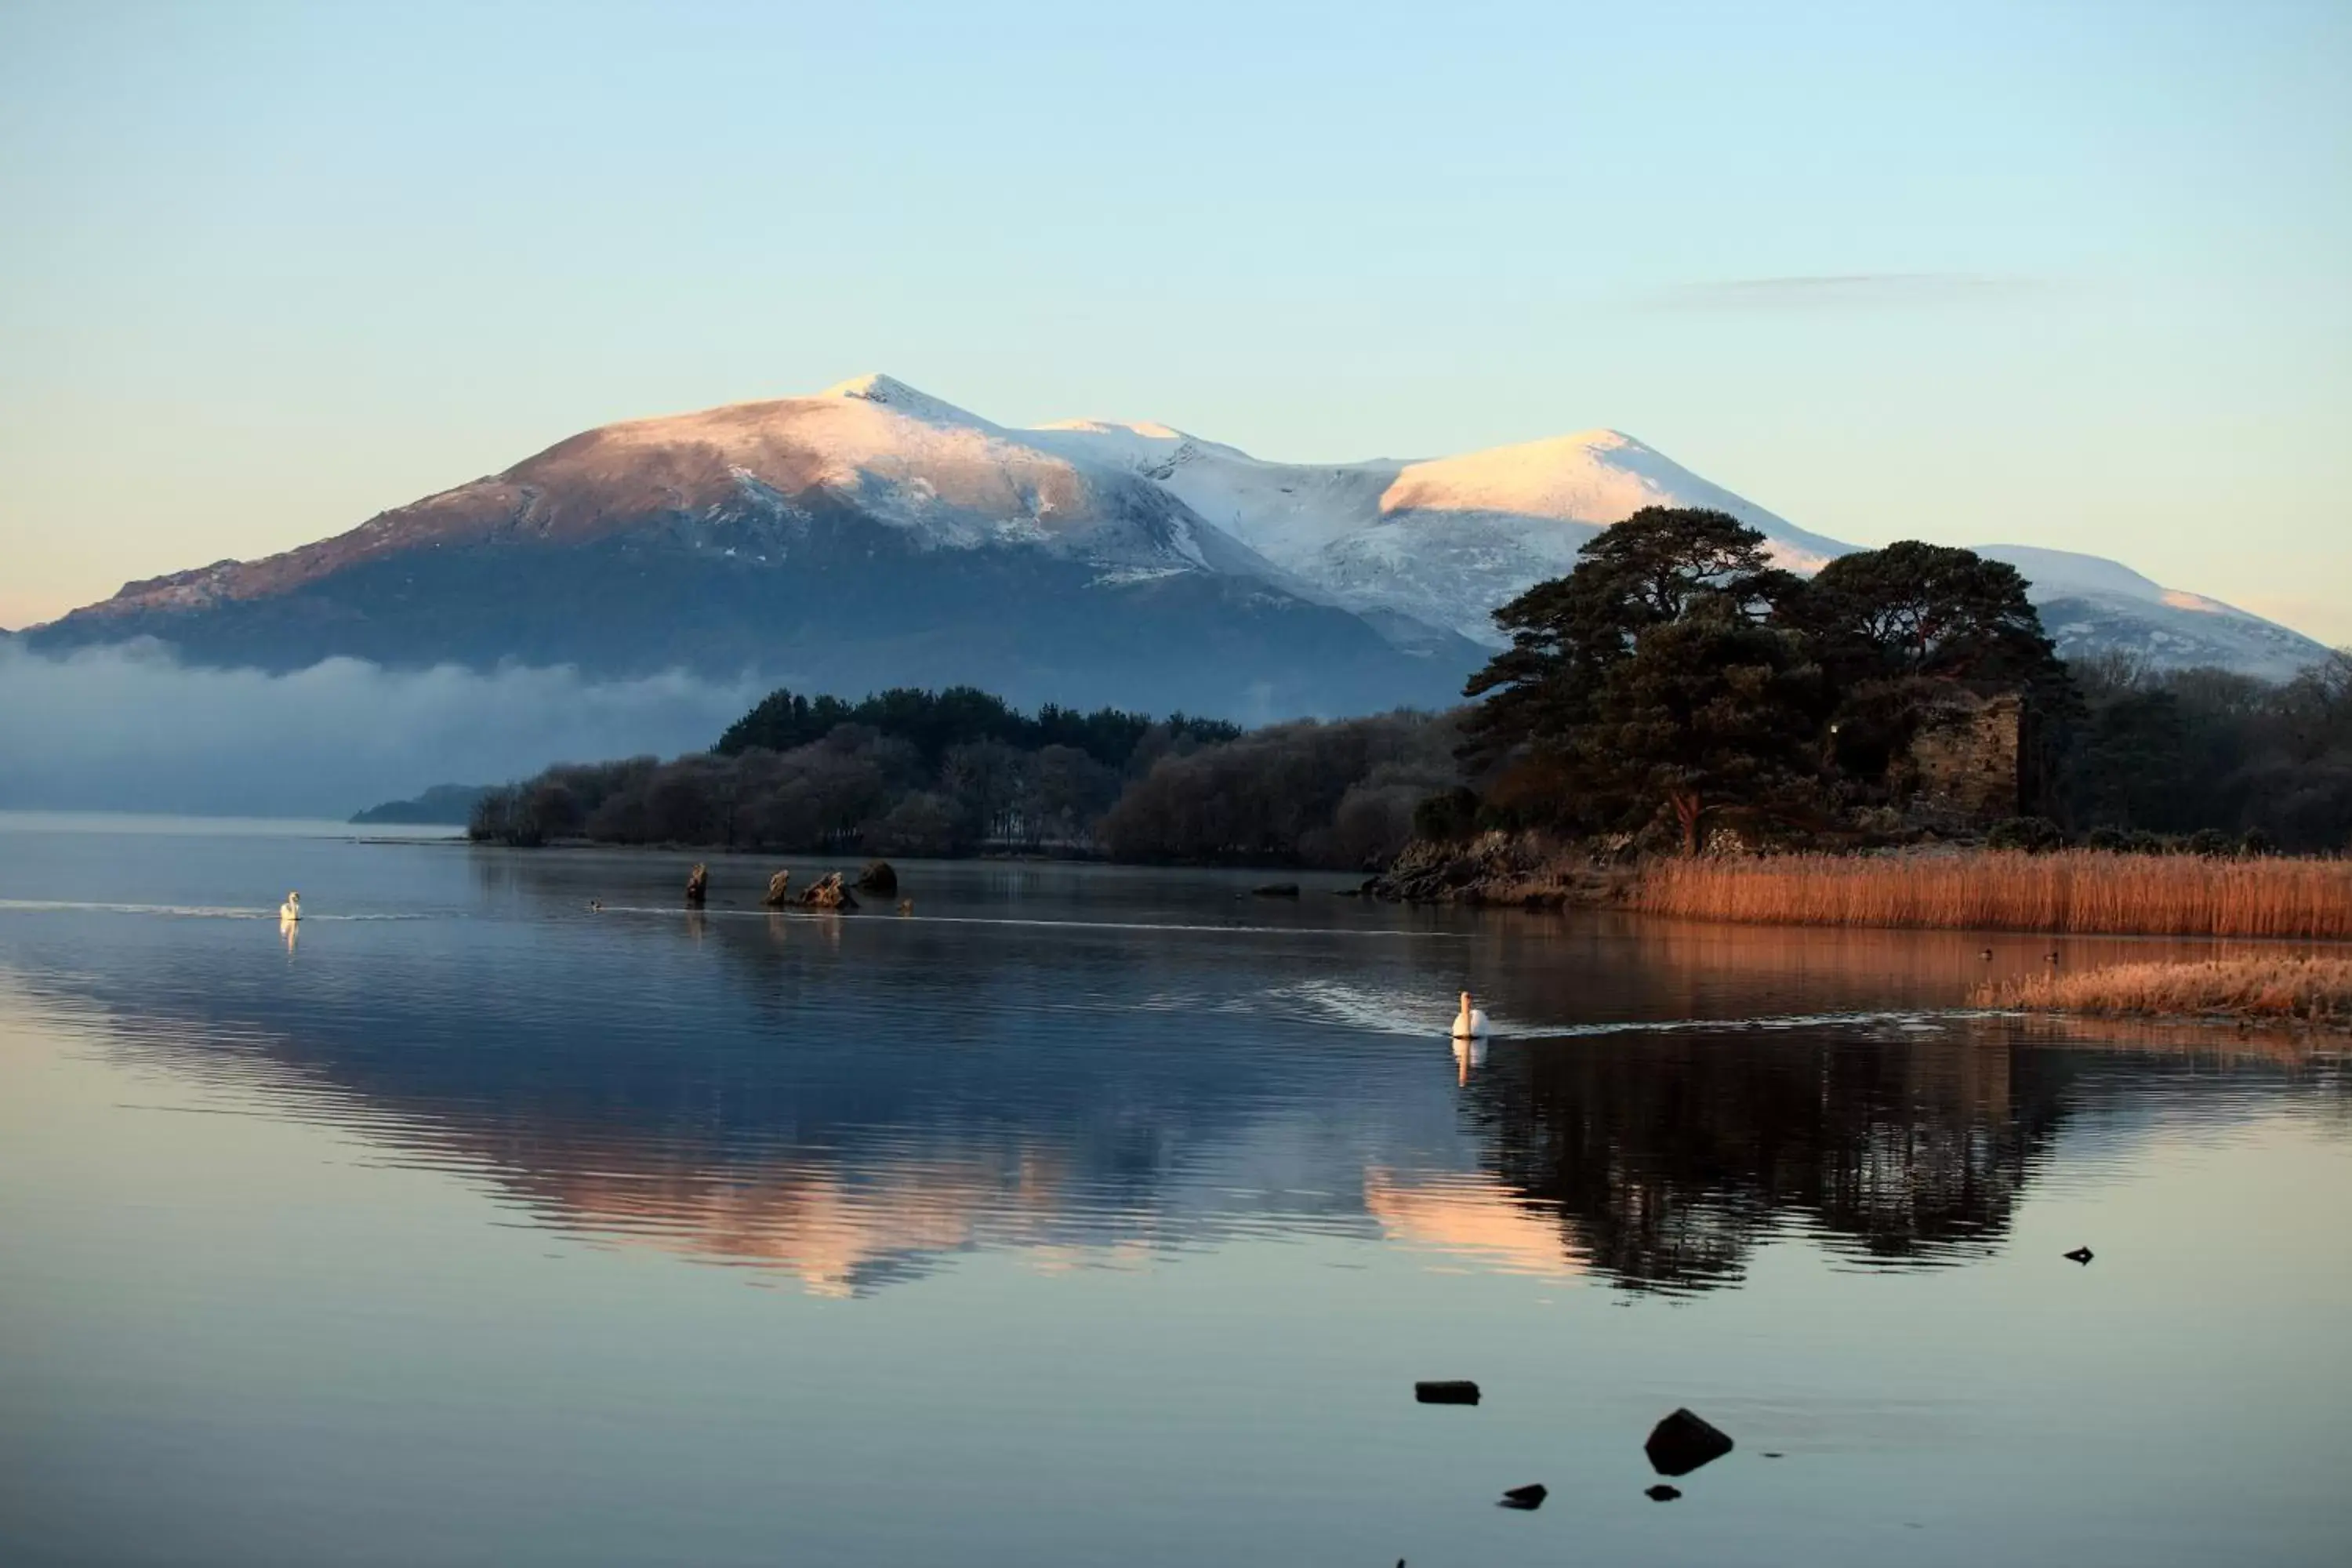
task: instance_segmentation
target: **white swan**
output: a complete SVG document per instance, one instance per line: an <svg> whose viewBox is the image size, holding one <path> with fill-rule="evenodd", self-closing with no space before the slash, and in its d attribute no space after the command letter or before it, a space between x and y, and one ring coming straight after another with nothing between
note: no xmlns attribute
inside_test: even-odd
<svg viewBox="0 0 2352 1568"><path fill-rule="evenodd" d="M1460 1010L1452 1026L1452 1037L1457 1039L1473 1039L1484 1037L1488 1033L1488 1021L1486 1013L1475 1006L1471 994L1465 991L1460 994Z"/></svg>
<svg viewBox="0 0 2352 1568"><path fill-rule="evenodd" d="M289 891L278 912L282 922L299 922L301 918L300 897L299 891Z"/></svg>

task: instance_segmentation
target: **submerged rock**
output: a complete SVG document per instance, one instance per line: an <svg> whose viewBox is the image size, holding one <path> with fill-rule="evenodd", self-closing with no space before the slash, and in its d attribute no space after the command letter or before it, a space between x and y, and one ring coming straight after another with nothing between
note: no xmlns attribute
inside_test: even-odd
<svg viewBox="0 0 2352 1568"><path fill-rule="evenodd" d="M1532 1484L1507 1489L1500 1500L1500 1506L1525 1510L1538 1509L1548 1496L1548 1489L1540 1484Z"/></svg>
<svg viewBox="0 0 2352 1568"><path fill-rule="evenodd" d="M1685 1407L1660 1421L1644 1444L1645 1452L1655 1471L1674 1478L1685 1475L1732 1451L1735 1445L1729 1437Z"/></svg>
<svg viewBox="0 0 2352 1568"><path fill-rule="evenodd" d="M2094 1255L2091 1249L2086 1247L2079 1247L2063 1255L2066 1258L2080 1265L2086 1265L2093 1260Z"/></svg>
<svg viewBox="0 0 2352 1568"><path fill-rule="evenodd" d="M769 881L763 900L764 906L772 909L783 907L788 901L792 873L788 868L773 873Z"/></svg>
<svg viewBox="0 0 2352 1568"><path fill-rule="evenodd" d="M861 871L856 883L856 889L886 897L893 895L898 891L898 879L894 868L885 860L877 859L868 863Z"/></svg>
<svg viewBox="0 0 2352 1568"><path fill-rule="evenodd" d="M1414 1386L1417 1403L1426 1404L1476 1405L1480 1399L1479 1386L1472 1380L1435 1380L1417 1382Z"/></svg>
<svg viewBox="0 0 2352 1568"><path fill-rule="evenodd" d="M1279 883L1258 886L1253 889L1254 896L1263 898L1298 898L1300 894L1299 885L1295 883Z"/></svg>
<svg viewBox="0 0 2352 1568"><path fill-rule="evenodd" d="M855 896L844 884L841 872L832 872L808 887L800 897L799 902L803 907L825 910L856 910L858 906Z"/></svg>
<svg viewBox="0 0 2352 1568"><path fill-rule="evenodd" d="M1660 1482L1645 1489L1645 1495L1654 1501L1668 1501L1679 1499L1683 1494L1677 1488Z"/></svg>
<svg viewBox="0 0 2352 1568"><path fill-rule="evenodd" d="M690 871L685 891L686 903L690 907L698 908L706 903L708 886L708 868L703 863L696 863Z"/></svg>

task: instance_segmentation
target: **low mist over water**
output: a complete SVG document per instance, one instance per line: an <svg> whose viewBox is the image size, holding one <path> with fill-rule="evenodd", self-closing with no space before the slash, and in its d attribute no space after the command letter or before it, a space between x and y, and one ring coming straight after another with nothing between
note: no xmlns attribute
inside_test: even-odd
<svg viewBox="0 0 2352 1568"><path fill-rule="evenodd" d="M332 659L290 674L184 667L160 646L99 648L56 659L0 646L0 808L107 810L340 818L385 799L406 798L436 783L495 783L530 774L551 762L701 750L771 686L751 677L723 684L678 674L621 681L593 681L568 668L510 668L488 674L452 667L401 672L351 659Z"/></svg>

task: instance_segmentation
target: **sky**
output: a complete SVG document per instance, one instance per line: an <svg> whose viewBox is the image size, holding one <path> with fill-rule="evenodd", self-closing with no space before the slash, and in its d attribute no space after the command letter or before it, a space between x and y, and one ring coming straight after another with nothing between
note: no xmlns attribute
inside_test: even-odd
<svg viewBox="0 0 2352 1568"><path fill-rule="evenodd" d="M1278 459L1424 456L1612 426L1803 527L1853 542L2023 542L2099 553L2346 645L2352 629L2352 5L2317 4L1185 5L128 5L18 0L0 9L0 626L46 620L137 577L297 546L611 420L803 392L877 369L1008 425L1080 416L1159 420Z"/></svg>

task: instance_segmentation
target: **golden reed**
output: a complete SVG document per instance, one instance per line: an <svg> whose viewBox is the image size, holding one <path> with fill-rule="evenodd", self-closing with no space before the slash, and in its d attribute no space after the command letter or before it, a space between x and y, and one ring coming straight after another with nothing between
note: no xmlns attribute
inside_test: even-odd
<svg viewBox="0 0 2352 1568"><path fill-rule="evenodd" d="M2226 1016L2352 1023L2352 958L2267 955L2189 962L2116 964L2074 973L2054 973L1979 985L1971 998L1976 1005L2059 1012L2141 1016Z"/></svg>
<svg viewBox="0 0 2352 1568"><path fill-rule="evenodd" d="M1655 862L1644 868L1632 902L1648 912L1740 922L2027 931L2077 934L2164 935L2352 940L2352 860L2274 858L2231 859L2074 851L2037 855L2005 850L1952 854L1865 857L1808 855Z"/></svg>

